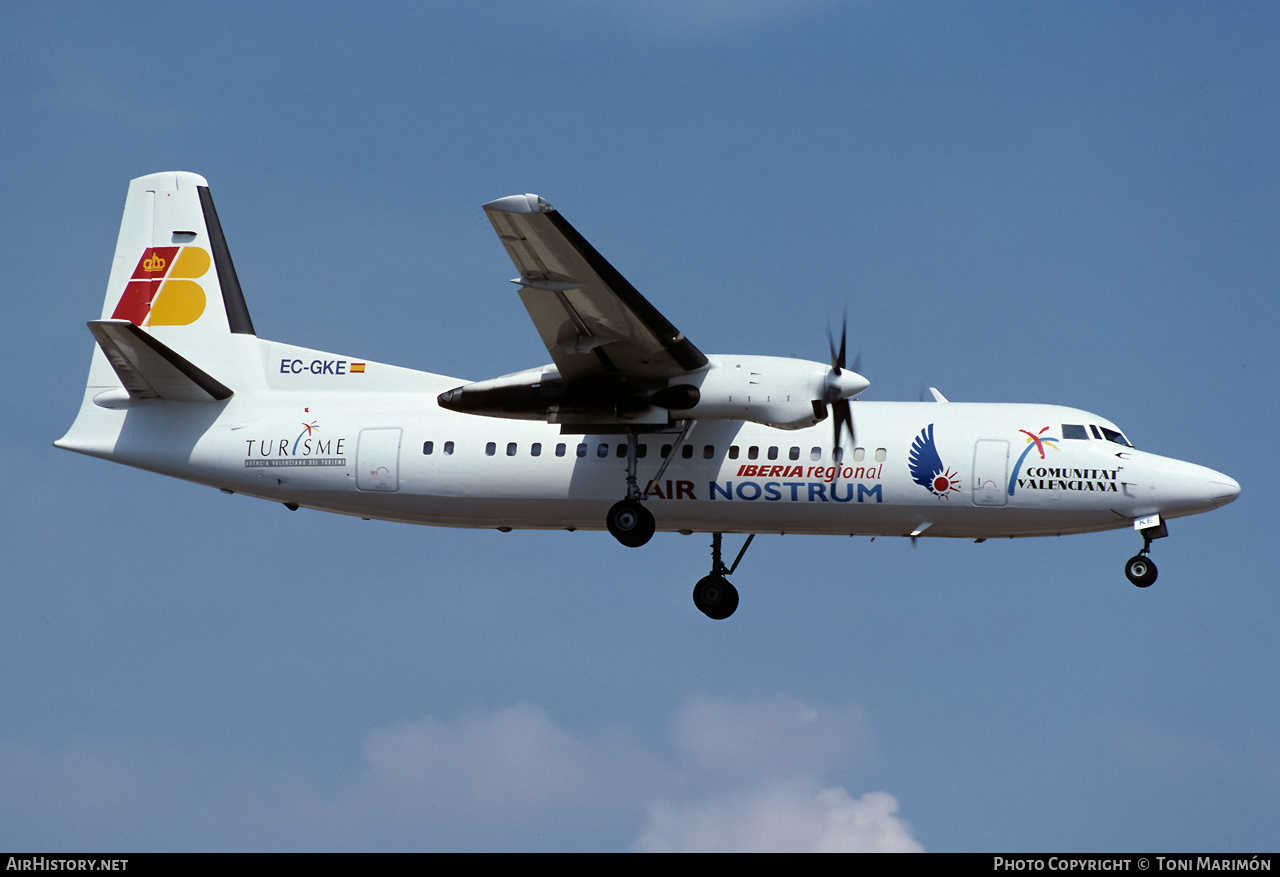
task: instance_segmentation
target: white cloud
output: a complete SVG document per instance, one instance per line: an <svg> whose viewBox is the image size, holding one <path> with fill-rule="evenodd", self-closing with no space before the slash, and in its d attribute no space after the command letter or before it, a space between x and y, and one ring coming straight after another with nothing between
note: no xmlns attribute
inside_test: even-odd
<svg viewBox="0 0 1280 877"><path fill-rule="evenodd" d="M777 785L689 805L658 804L649 808L648 819L633 847L638 852L923 852L923 848L911 837L909 826L897 816L898 800L883 792L870 792L855 800L841 787L817 788L802 781Z"/></svg>
<svg viewBox="0 0 1280 877"><path fill-rule="evenodd" d="M667 800L648 805L647 819L632 847L638 851L922 851L904 821L897 817L898 800L883 792L871 792L856 800L842 787L825 787L823 779L855 757L869 753L873 743L860 710L818 708L781 696L749 702L703 697L689 700L675 718L673 733L685 777L682 802Z"/></svg>
<svg viewBox="0 0 1280 877"><path fill-rule="evenodd" d="M699 697L689 699L675 718L673 734L684 770L697 782L726 786L825 774L847 762L851 756L863 755L871 748L871 736L859 709L815 708L783 695L749 702L736 702L721 698Z"/></svg>
<svg viewBox="0 0 1280 877"><path fill-rule="evenodd" d="M657 757L616 734L578 735L557 726L539 706L520 704L497 712L469 715L452 724L431 717L369 734L364 748L368 769L356 796L376 809L390 807L399 811L447 813L449 821L485 824L518 824L562 817L568 811L615 809L621 797L624 807L668 784L669 771Z"/></svg>
<svg viewBox="0 0 1280 877"><path fill-rule="evenodd" d="M389 849L578 849L623 848L632 837L634 849L779 850L919 849L897 812L897 800L879 791L855 799L828 778L871 747L866 725L858 710L817 708L783 696L746 702L704 697L689 700L672 719L673 758L616 730L577 732L558 725L537 705L527 704L445 720L429 717L370 732L363 746L364 765L348 784L323 789L299 775L263 770L261 765L214 763L188 753L160 753L144 745L76 746L62 753L19 746L0 746L0 788L26 790L0 808L18 845L59 849L121 844L134 849Z"/></svg>

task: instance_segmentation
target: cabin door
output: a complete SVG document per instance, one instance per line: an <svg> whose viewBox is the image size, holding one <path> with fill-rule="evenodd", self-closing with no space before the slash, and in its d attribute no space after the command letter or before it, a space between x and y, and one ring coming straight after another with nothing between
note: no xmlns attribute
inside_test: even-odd
<svg viewBox="0 0 1280 877"><path fill-rule="evenodd" d="M360 430L357 448L357 488L363 491L394 492L398 491L398 461L402 430L398 428L372 428Z"/></svg>
<svg viewBox="0 0 1280 877"><path fill-rule="evenodd" d="M972 501L975 506L997 507L1006 505L1008 498L1007 486L1009 443L1004 440L980 440L975 443L973 470Z"/></svg>

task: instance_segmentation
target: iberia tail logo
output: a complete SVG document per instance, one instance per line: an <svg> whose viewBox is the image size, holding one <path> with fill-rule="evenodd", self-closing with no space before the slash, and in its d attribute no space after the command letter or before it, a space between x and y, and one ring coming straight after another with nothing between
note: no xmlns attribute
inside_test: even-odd
<svg viewBox="0 0 1280 877"><path fill-rule="evenodd" d="M192 246L146 248L111 318L128 320L137 326L186 325L193 323L203 314L206 304L205 290L196 280L207 273L211 264L210 254L202 248Z"/></svg>

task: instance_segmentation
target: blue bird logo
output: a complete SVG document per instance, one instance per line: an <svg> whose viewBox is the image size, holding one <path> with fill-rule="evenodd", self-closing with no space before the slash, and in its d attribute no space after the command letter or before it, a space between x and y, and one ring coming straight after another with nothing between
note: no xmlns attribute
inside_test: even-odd
<svg viewBox="0 0 1280 877"><path fill-rule="evenodd" d="M940 499L949 498L950 492L959 492L960 484L958 474L943 465L934 440L934 424L929 424L913 441L909 455L909 471L914 482L925 488Z"/></svg>

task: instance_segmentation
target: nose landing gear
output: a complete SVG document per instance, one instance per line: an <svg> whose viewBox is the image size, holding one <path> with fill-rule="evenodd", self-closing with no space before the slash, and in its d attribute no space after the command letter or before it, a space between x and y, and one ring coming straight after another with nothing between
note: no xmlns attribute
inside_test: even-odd
<svg viewBox="0 0 1280 877"><path fill-rule="evenodd" d="M1149 519L1141 519L1134 524L1144 538L1144 546L1138 554L1128 560L1125 565L1125 574L1131 583L1140 588L1146 588L1155 583L1158 573L1156 565L1149 557L1151 543L1154 539L1166 537L1168 533L1166 524L1156 515ZM1137 526L1144 523L1149 525Z"/></svg>

